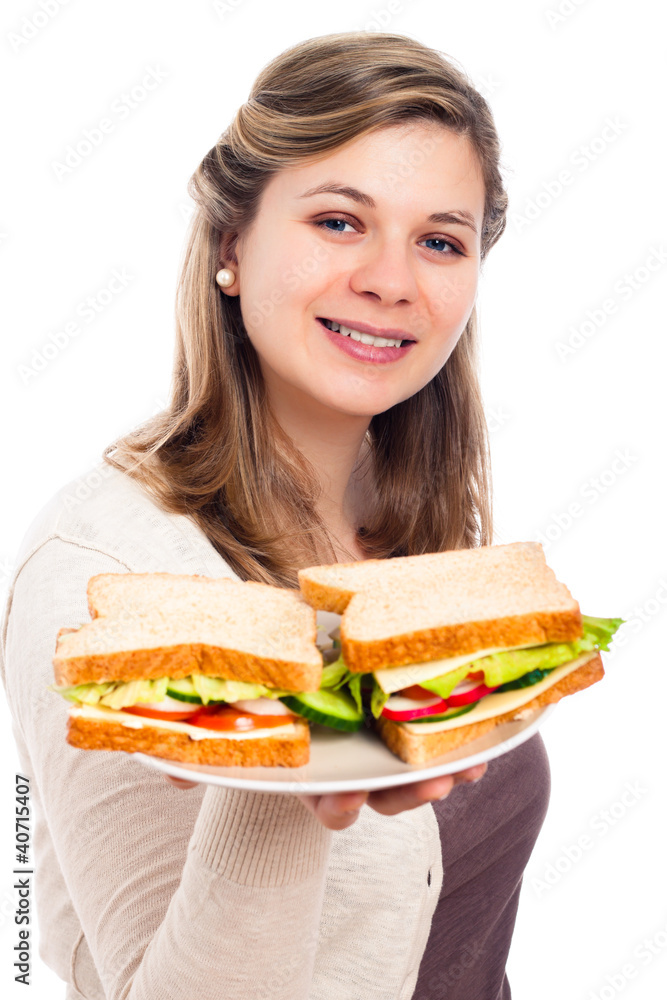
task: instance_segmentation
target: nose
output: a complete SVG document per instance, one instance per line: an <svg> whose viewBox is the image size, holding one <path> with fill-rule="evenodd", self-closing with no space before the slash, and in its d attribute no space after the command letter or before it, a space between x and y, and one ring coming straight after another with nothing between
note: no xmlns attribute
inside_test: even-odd
<svg viewBox="0 0 667 1000"><path fill-rule="evenodd" d="M373 298L382 304L391 305L401 302L414 302L418 293L417 285L408 249L397 240L391 241L385 240L373 246L369 245L364 248L362 256L353 271L350 283L353 290L358 294Z"/></svg>

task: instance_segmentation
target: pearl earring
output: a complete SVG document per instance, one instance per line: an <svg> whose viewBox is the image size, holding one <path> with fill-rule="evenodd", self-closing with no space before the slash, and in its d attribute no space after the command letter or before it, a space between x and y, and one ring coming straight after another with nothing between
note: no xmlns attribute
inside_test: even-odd
<svg viewBox="0 0 667 1000"><path fill-rule="evenodd" d="M230 286L234 283L236 276L232 270L225 268L218 271L215 278L216 281L220 287L226 287Z"/></svg>

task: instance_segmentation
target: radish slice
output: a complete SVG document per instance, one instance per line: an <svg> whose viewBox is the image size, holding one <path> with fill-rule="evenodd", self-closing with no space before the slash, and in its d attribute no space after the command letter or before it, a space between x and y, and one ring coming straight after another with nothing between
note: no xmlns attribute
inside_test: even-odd
<svg viewBox="0 0 667 1000"><path fill-rule="evenodd" d="M245 712L258 715L296 715L283 702L278 699L264 698L256 698L229 703L233 708L241 712Z"/></svg>
<svg viewBox="0 0 667 1000"><path fill-rule="evenodd" d="M434 697L434 692L431 691L419 685L415 684L402 689L396 692L398 694L404 697L421 701Z"/></svg>
<svg viewBox="0 0 667 1000"><path fill-rule="evenodd" d="M136 705L130 707L144 708L165 713L173 712L182 714L190 709L194 712L201 706L194 704L190 705L182 701L166 696L161 701L152 703L148 702L137 702Z"/></svg>
<svg viewBox="0 0 667 1000"><path fill-rule="evenodd" d="M479 684L479 680L473 680L467 678L460 682L448 698L448 702L451 707L459 707L479 700L486 695L496 690L496 686L492 687L488 687L484 684Z"/></svg>
<svg viewBox="0 0 667 1000"><path fill-rule="evenodd" d="M444 712L448 707L448 702L439 696L435 696L427 701L408 698L397 695L392 695L385 704L381 714L385 717L395 721L404 721Z"/></svg>

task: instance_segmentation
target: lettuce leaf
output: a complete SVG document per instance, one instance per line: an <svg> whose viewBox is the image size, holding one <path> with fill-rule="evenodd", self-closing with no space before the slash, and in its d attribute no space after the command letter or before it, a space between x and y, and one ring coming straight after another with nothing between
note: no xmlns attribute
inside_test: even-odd
<svg viewBox="0 0 667 1000"><path fill-rule="evenodd" d="M197 673L193 673L189 676L195 690L205 705L212 701L220 701L231 702L256 698L278 698L295 692L271 688L262 684L217 678Z"/></svg>
<svg viewBox="0 0 667 1000"><path fill-rule="evenodd" d="M625 621L623 618L602 618L582 615L582 622L584 633L582 639L576 641L580 643L588 642L592 642L594 646L581 646L581 652L597 647L603 651L609 651L609 645L614 634Z"/></svg>
<svg viewBox="0 0 667 1000"><path fill-rule="evenodd" d="M48 685L47 688L60 694L65 698L70 701L93 705L98 703L103 694L115 687L114 682L106 682L102 683L87 683L74 686L64 686Z"/></svg>
<svg viewBox="0 0 667 1000"><path fill-rule="evenodd" d="M171 680L168 676L156 680L113 681L67 686L50 685L49 688L72 702L91 705L104 705L118 710L139 703L159 702L165 697ZM230 680L194 673L189 677L195 690L205 705L212 701L232 702L257 698L278 698L294 694L291 690L276 689L260 684ZM361 711L359 683L362 675L349 673L341 657L337 661L323 668L320 688L335 691L349 684L352 696Z"/></svg>
<svg viewBox="0 0 667 1000"><path fill-rule="evenodd" d="M376 720L380 716L386 702L389 698L390 694L384 692L377 681L374 675L371 675L373 679L373 687L371 695L371 711Z"/></svg>
<svg viewBox="0 0 667 1000"><path fill-rule="evenodd" d="M486 685L509 690L507 685L524 686L537 681L528 679L541 671L543 676L552 669L592 649L608 651L613 635L624 622L623 618L603 618L582 615L583 636L569 643L551 643L505 653L499 653L473 661L456 670L425 682L420 685L446 699L459 682L473 672L484 670ZM66 686L48 685L49 689L76 703L105 706L118 709L139 703L159 702L165 697L170 678L165 677L154 680L112 681ZM195 673L191 675L192 684L205 705L212 700L230 702L262 697L278 698L295 692L270 688L265 685L214 678ZM389 697L380 687L374 675L349 672L341 654L336 661L323 667L320 688L335 691L347 687L358 708L362 710L361 685L363 677L372 677L371 712L377 719ZM525 684L518 685L519 679L525 679Z"/></svg>
<svg viewBox="0 0 667 1000"><path fill-rule="evenodd" d="M348 670L341 655L337 660L323 667L320 689L326 689L337 690L343 686L351 675Z"/></svg>
<svg viewBox="0 0 667 1000"><path fill-rule="evenodd" d="M159 702L165 698L170 681L170 677L163 677L155 680L143 680L90 683L73 686L60 686L50 685L49 689L53 690L72 702L92 705L102 705L118 710L135 704ZM204 704L214 700L227 701L247 700L262 697L277 698L294 692L271 688L258 684L226 680L193 673L190 678L197 693Z"/></svg>
<svg viewBox="0 0 667 1000"><path fill-rule="evenodd" d="M362 713L363 707L361 693L361 680L364 675L359 673L349 675L348 686L349 691L355 702L358 711Z"/></svg>
<svg viewBox="0 0 667 1000"><path fill-rule="evenodd" d="M164 677L156 680L137 680L126 682L121 681L113 682L89 683L73 686L60 686L50 685L49 689L54 690L65 698L74 702L91 705L101 705L116 709L143 702L154 702L162 700L165 696L168 682L168 678Z"/></svg>
<svg viewBox="0 0 667 1000"><path fill-rule="evenodd" d="M456 670L421 683L423 687L447 699L459 682L473 672L484 671L484 684L492 688L505 685L537 670L548 671L574 659L584 653L599 649L607 652L612 636L624 621L620 618L599 618L582 615L583 636L573 641L561 643L549 643L517 650L496 653L471 662Z"/></svg>

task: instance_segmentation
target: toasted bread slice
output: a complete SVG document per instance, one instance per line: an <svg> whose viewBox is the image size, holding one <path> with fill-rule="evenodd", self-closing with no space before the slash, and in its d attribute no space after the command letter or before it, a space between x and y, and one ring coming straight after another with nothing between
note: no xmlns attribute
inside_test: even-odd
<svg viewBox="0 0 667 1000"><path fill-rule="evenodd" d="M305 598L315 607L342 613L340 632L343 658L350 672L363 672L460 655L478 650L572 640L583 635L579 604L546 564L543 548L539 543L525 542L390 559L309 568L299 571L299 582Z"/></svg>
<svg viewBox="0 0 667 1000"><path fill-rule="evenodd" d="M143 608L150 611L158 600L162 604L173 602L179 603L190 600L198 585L207 588L212 578L197 574L187 575L156 572L152 573L111 573L99 574L90 578L87 589L88 605L91 618L139 614ZM216 579L217 589L226 588L228 584L234 585L236 581L226 578Z"/></svg>
<svg viewBox="0 0 667 1000"><path fill-rule="evenodd" d="M406 729L404 725L382 717L376 720L376 728L386 746L407 764L421 764L473 741L503 723L527 717L543 706L554 703L601 680L604 675L602 659L599 653L589 652L578 658L579 666L533 698L513 710L473 724L462 725L444 731L419 733Z"/></svg>
<svg viewBox="0 0 667 1000"><path fill-rule="evenodd" d="M177 679L195 672L222 678L257 683L293 691L316 691L320 685L323 660L316 643L316 613L297 592L261 583L163 573L129 574L100 574L89 579L88 600L93 620L77 629L60 629L53 661L56 684L66 685L113 680L155 679L165 676Z"/></svg>
<svg viewBox="0 0 667 1000"><path fill-rule="evenodd" d="M416 585L441 563L440 557L443 553L430 554L382 559L371 559L349 563L338 563L305 568L298 571L299 585L305 598L313 607L342 615L353 596L363 590L376 590L378 586L390 585L395 581L398 586Z"/></svg>
<svg viewBox="0 0 667 1000"><path fill-rule="evenodd" d="M217 766L276 766L299 767L309 762L310 732L306 721L294 718L294 734L238 739L213 738L192 740L187 734L158 728L149 724L137 729L124 727L120 722L92 719L76 714L69 714L67 740L74 747L92 750L119 750L127 752L140 752L176 761Z"/></svg>

